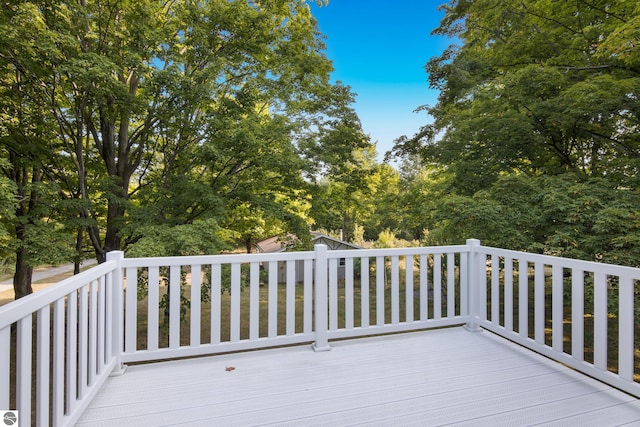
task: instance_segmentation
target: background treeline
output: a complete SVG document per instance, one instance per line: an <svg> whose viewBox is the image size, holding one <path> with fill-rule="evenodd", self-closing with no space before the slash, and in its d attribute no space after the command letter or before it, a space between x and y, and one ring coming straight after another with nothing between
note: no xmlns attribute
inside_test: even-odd
<svg viewBox="0 0 640 427"><path fill-rule="evenodd" d="M454 1L444 7L446 14L435 33L452 37L452 46L425 66L431 85L441 91L437 105L424 107L435 120L412 137L400 137L387 157L395 166L378 162L375 147L364 132L352 107L354 95L348 86L330 81L331 63L305 0L171 0L45 0L41 1L5 1L0 15L0 223L1 256L15 273L16 298L29 293L32 267L42 264L76 261L90 256L102 261L109 250L124 249L131 255L174 255L210 253L239 248L250 251L257 240L275 235L298 235L300 248L308 244L308 228L342 231L345 239L364 245L375 240L377 245L460 243L473 236L484 244L640 266L640 206L638 170L640 155L640 8L635 0L574 2L502 0Z"/></svg>
<svg viewBox="0 0 640 427"><path fill-rule="evenodd" d="M488 245L640 266L640 176L640 4L634 0L579 0L568 2L548 0L481 0L473 1L453 1L443 7L447 14L433 33L452 37L455 43L440 56L432 58L426 66L431 85L441 91L436 105L423 107L435 120L414 137L398 139L391 156L410 158L417 155L424 166L419 173L408 174L406 200L398 204L413 212L412 218L420 218L414 236L421 229L429 230L425 241L433 243L461 242L466 237L475 236Z"/></svg>

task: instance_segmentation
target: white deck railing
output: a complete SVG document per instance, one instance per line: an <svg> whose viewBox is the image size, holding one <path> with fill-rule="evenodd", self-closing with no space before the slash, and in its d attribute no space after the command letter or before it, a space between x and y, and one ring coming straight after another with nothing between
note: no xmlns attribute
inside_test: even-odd
<svg viewBox="0 0 640 427"><path fill-rule="evenodd" d="M640 279L640 269L628 268L482 247L476 239L463 246L329 251L319 244L313 252L127 259L119 252L109 254L108 262L51 287L0 308L0 409L19 409L21 421L29 425L33 408L37 425L73 425L109 374L123 372L121 364L311 342L316 351L329 350L329 339L333 339L465 324L469 330L488 329L639 397L640 385L634 381L634 289ZM607 335L613 324L619 333L617 363L607 353ZM585 328L585 315L593 312L593 328ZM570 335L564 333L564 321L571 321ZM617 307L609 308L609 300L620 301ZM571 292L570 305L565 304L565 295ZM571 346L564 346L565 339L571 339ZM585 356L585 346L594 352Z"/></svg>
<svg viewBox="0 0 640 427"><path fill-rule="evenodd" d="M328 251L321 244L312 252L184 257L121 259L126 284L143 282L131 293L126 285L125 296L124 347L121 362L133 362L234 351L315 341L315 350L327 349L327 339L411 330L466 323L466 286L460 286L459 270L465 281L467 252L464 246L454 247ZM200 298L204 283L211 302L204 305ZM163 343L158 340L158 330L167 332ZM427 296L428 285L432 290L431 310ZM157 310L164 297L165 310ZM139 326L141 321L147 325L141 333ZM411 270L399 267L411 264ZM443 303L448 311L442 314ZM181 308L189 313L180 315Z"/></svg>
<svg viewBox="0 0 640 427"><path fill-rule="evenodd" d="M470 273L472 278L481 278L475 287L479 293L471 310L477 320L474 323L591 376L640 398L640 384L634 381L636 352L634 332L640 320L635 312L640 301L635 300L635 293L640 294L640 269L478 246L471 249L477 274ZM609 354L609 340L617 340L617 354ZM533 319L529 318L529 307L533 307ZM529 300L530 291L533 291L533 301ZM584 352L587 348L589 352L588 360ZM617 331L617 337L609 336ZM589 328L585 327L588 319Z"/></svg>
<svg viewBox="0 0 640 427"><path fill-rule="evenodd" d="M20 412L20 425L73 425L105 381L119 366L117 325L121 310L119 286L120 280L116 261L110 260L105 263L0 308L0 410L16 409ZM32 420L32 409L36 416Z"/></svg>

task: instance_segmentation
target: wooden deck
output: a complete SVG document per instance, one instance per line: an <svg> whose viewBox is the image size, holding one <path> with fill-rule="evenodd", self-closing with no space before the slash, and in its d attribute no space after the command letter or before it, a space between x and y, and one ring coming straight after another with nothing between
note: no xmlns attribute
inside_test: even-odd
<svg viewBox="0 0 640 427"><path fill-rule="evenodd" d="M488 332L469 332L461 327L413 333L333 342L331 351L314 353L309 345L131 366L125 375L108 379L77 425L133 426L187 425L220 426L248 425L311 426L365 425L369 426L452 425L505 426L535 425L586 426L640 425L640 400L612 388Z"/></svg>

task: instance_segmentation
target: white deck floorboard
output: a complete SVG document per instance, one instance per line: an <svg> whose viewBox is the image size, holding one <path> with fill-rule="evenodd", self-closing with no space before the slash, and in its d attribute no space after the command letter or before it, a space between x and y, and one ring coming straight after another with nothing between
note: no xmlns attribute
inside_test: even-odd
<svg viewBox="0 0 640 427"><path fill-rule="evenodd" d="M331 351L314 353L308 345L304 346L214 356L195 359L130 366L125 376L110 378L80 419L78 426L169 426L173 425L232 426L263 425L294 426L344 426L351 425L382 426L439 425L500 426L538 425L577 426L640 425L640 400L614 389L487 332L471 333L459 327L415 333L333 342Z"/></svg>

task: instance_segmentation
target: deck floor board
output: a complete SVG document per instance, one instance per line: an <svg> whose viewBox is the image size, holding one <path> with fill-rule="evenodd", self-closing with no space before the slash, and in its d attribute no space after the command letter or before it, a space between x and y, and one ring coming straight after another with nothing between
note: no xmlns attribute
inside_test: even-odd
<svg viewBox="0 0 640 427"><path fill-rule="evenodd" d="M222 426L273 425L284 426L411 425L428 426L432 425L509 426L544 424L570 426L640 424L640 400L630 396L488 332L472 333L459 327L421 332L332 342L332 351L314 353L308 345L130 366L125 375L109 379L78 422L79 426L125 426L218 425Z"/></svg>

